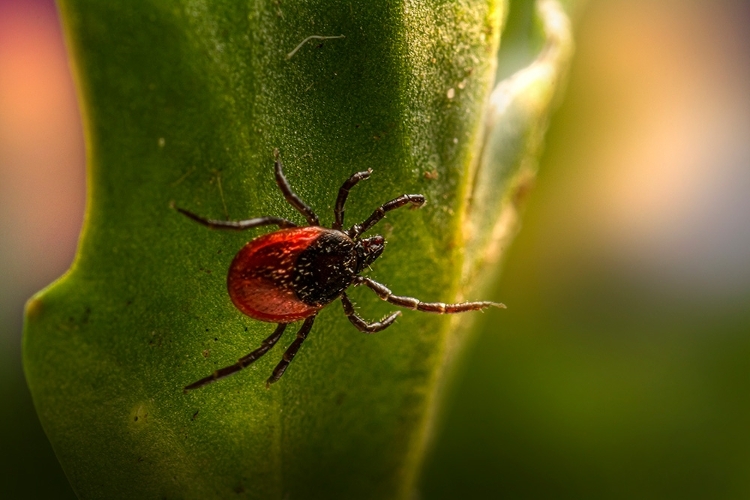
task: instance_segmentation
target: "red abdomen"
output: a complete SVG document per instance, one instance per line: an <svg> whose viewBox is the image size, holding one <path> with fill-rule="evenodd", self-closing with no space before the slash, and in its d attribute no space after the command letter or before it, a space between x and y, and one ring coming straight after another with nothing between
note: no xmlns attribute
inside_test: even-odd
<svg viewBox="0 0 750 500"><path fill-rule="evenodd" d="M295 264L300 253L317 240L328 229L314 226L281 230L261 236L247 243L236 255L230 267L227 280L228 292L235 306L246 315L261 321L280 323L289 323L308 317L317 312L323 305L310 305L303 302L294 291L292 283Z"/></svg>

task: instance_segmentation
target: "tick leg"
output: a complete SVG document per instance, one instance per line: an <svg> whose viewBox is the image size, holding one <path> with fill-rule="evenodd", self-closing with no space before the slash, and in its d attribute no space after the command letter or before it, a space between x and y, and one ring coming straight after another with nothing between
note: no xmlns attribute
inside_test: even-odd
<svg viewBox="0 0 750 500"><path fill-rule="evenodd" d="M396 311L380 322L375 322L369 323L356 314L353 306L347 295L344 292L341 296L341 301L346 315L352 324L359 330L365 333L375 333L383 330L393 324L397 318L401 315L401 311Z"/></svg>
<svg viewBox="0 0 750 500"><path fill-rule="evenodd" d="M288 181L283 174L283 165L280 158L278 149L274 149L275 165L275 175L276 181L287 202L300 212L307 219L309 226L320 226L318 217L311 208L300 199L293 191Z"/></svg>
<svg viewBox="0 0 750 500"><path fill-rule="evenodd" d="M449 304L437 302L430 303L421 301L415 298L399 296L393 295L391 291L385 286L368 278L360 277L356 284L363 284L370 288L382 299L392 304L411 309L427 312L442 314L449 314L480 310L490 307L506 308L505 304L486 301Z"/></svg>
<svg viewBox="0 0 750 500"><path fill-rule="evenodd" d="M205 386L215 381L233 374L245 368L267 353L278 341L286 328L287 324L279 324L272 335L267 338L262 342L260 347L240 359L234 364L220 369L216 371L211 375L195 382L189 385L184 388L184 393Z"/></svg>
<svg viewBox="0 0 750 500"><path fill-rule="evenodd" d="M307 318L300 329L297 333L296 338L284 353L281 361L279 362L266 382L267 389L272 384L276 382L280 379L291 362L310 331L314 322L316 316L314 315Z"/></svg>
<svg viewBox="0 0 750 500"><path fill-rule="evenodd" d="M213 220L201 217L187 210L173 206L177 211L191 219L212 229L217 229L234 230L239 231L267 225L276 225L280 228L285 228L298 227L295 223L282 218L274 217L262 217L238 221L233 221Z"/></svg>
<svg viewBox="0 0 750 500"><path fill-rule="evenodd" d="M369 169L366 171L358 172L352 175L341 187L338 194L334 210L335 220L331 229L339 230L343 227L344 215L345 211L344 208L350 189L354 187L359 182L370 177L373 170Z"/></svg>
<svg viewBox="0 0 750 500"><path fill-rule="evenodd" d="M408 204L411 204L416 207L421 207L425 202L425 197L420 194L405 194L389 201L376 209L370 217L360 224L356 224L346 232L353 239L357 237L368 230L378 222L384 218L387 212L401 207Z"/></svg>

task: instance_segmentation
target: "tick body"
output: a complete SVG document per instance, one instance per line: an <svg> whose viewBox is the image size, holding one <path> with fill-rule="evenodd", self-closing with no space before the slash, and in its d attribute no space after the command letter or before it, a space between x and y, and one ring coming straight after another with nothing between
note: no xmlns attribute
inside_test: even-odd
<svg viewBox="0 0 750 500"><path fill-rule="evenodd" d="M355 242L343 232L316 226L309 226L299 228L283 229L257 238L245 245L235 257L230 267L227 283L229 295L237 308L247 315L255 319L268 322L287 323L306 318L316 313L323 307L340 296L352 283L360 269Z"/></svg>
<svg viewBox="0 0 750 500"><path fill-rule="evenodd" d="M424 196L417 194L404 194L378 207L367 220L343 230L345 203L351 188L371 175L371 170L355 173L340 187L336 203L332 228L321 227L317 215L292 190L283 173L283 167L276 149L275 174L277 183L287 201L307 219L308 225L299 227L292 221L276 217L262 217L239 221L225 221L208 219L180 208L175 208L185 216L212 229L243 230L266 225L277 225L279 230L254 238L238 252L230 266L227 281L228 293L235 306L243 313L257 320L278 324L277 328L258 348L231 365L185 387L186 393L237 372L250 365L275 346L289 323L306 320L267 381L267 386L279 380L306 338L320 309L337 299L341 300L344 312L355 327L364 333L375 333L393 324L400 312L395 312L379 322L368 322L357 315L346 293L347 287L363 285L372 289L379 298L398 306L433 313L456 313L483 309L492 306L504 308L503 304L485 301L453 304L423 302L414 298L394 295L387 287L359 274L383 253L385 242L383 236L360 237L384 218L387 212L406 205L421 207L425 202Z"/></svg>

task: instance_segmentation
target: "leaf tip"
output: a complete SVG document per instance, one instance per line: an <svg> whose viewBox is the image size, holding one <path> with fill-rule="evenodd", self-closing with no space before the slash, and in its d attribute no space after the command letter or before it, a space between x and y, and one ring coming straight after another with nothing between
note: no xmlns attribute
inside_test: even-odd
<svg viewBox="0 0 750 500"><path fill-rule="evenodd" d="M25 308L25 315L28 321L32 321L39 317L43 309L43 302L39 297L35 295L29 299L26 303Z"/></svg>

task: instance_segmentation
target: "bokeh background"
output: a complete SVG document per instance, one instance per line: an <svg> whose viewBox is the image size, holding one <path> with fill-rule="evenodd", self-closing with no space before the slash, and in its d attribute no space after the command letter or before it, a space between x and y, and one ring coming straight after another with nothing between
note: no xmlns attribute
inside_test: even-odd
<svg viewBox="0 0 750 500"><path fill-rule="evenodd" d="M728 498L750 498L750 0L590 0L576 21L577 50L564 103L553 117L538 181L528 203L523 228L506 261L504 275L491 295L510 309L482 314L480 334L471 338L450 390L421 484L424 500L466 498ZM0 499L69 499L74 497L35 416L23 377L20 354L23 303L29 296L62 274L72 261L83 216L85 193L85 155L79 111L55 5L49 0L0 0ZM535 31L529 1L513 1L509 28L517 41L502 48L500 73L503 77L530 61L537 47L523 35Z"/></svg>

